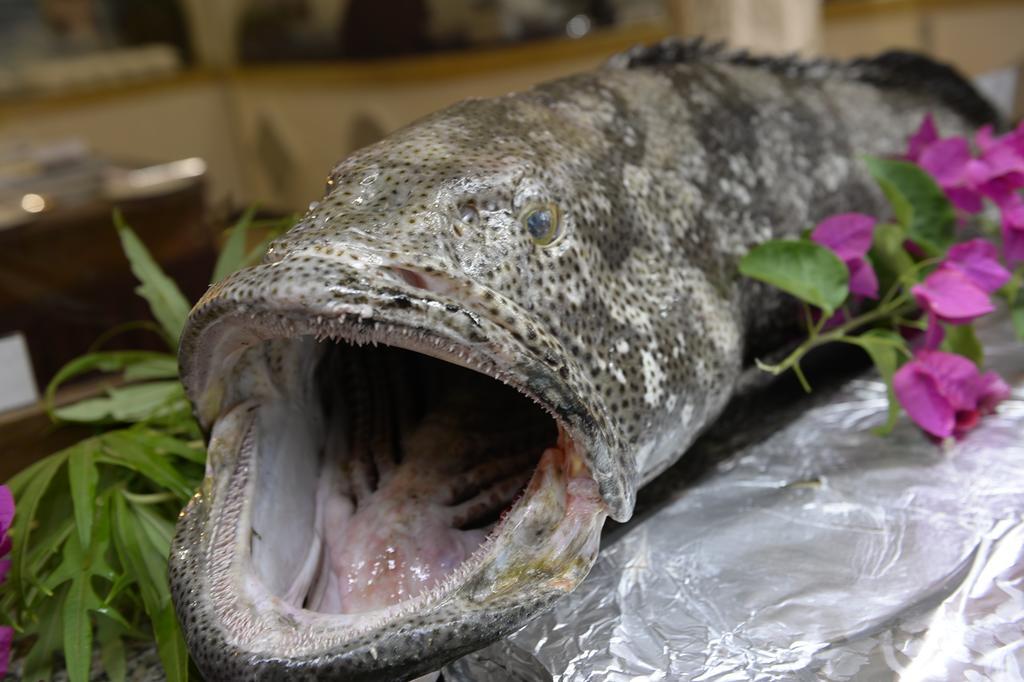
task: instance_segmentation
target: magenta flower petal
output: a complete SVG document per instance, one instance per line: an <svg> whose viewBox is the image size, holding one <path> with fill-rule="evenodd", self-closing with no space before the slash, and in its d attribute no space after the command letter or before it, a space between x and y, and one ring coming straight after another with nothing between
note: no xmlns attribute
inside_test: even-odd
<svg viewBox="0 0 1024 682"><path fill-rule="evenodd" d="M940 139L931 113L925 115L924 119L915 134L909 140L906 158L914 163L918 161L923 150L928 146Z"/></svg>
<svg viewBox="0 0 1024 682"><path fill-rule="evenodd" d="M2 626L0 629L0 677L6 675L8 669L11 649L14 635L14 630L10 627Z"/></svg>
<svg viewBox="0 0 1024 682"><path fill-rule="evenodd" d="M13 496L9 489L6 485L0 485L0 534L5 534L10 528L15 512L15 506Z"/></svg>
<svg viewBox="0 0 1024 682"><path fill-rule="evenodd" d="M991 371L981 376L973 363L960 355L939 351L921 351L913 359L898 370L893 377L893 386L896 397L913 421L929 434L939 438L951 436L961 437L978 423L981 416L993 411L997 403L1009 396L1009 388L997 374Z"/></svg>
<svg viewBox="0 0 1024 682"><path fill-rule="evenodd" d="M945 331L936 315L932 313L928 313L928 321L923 340L923 348L927 350L933 350L939 348L945 337Z"/></svg>
<svg viewBox="0 0 1024 682"><path fill-rule="evenodd" d="M934 143L923 150L920 156L919 165L931 174L941 187L945 188L957 186L963 178L968 163L971 159L970 147L966 139L959 137L952 137Z"/></svg>
<svg viewBox="0 0 1024 682"><path fill-rule="evenodd" d="M983 208L983 201L981 196L974 191L966 188L958 187L943 188L951 203L957 208L964 212L971 214L976 214L981 212Z"/></svg>
<svg viewBox="0 0 1024 682"><path fill-rule="evenodd" d="M951 436L955 425L955 411L947 399L943 396L935 379L919 361L912 360L901 367L893 376L893 387L896 398L911 419L926 432L940 438Z"/></svg>
<svg viewBox="0 0 1024 682"><path fill-rule="evenodd" d="M932 273L920 284L914 286L911 290L920 307L927 312L936 316L943 321L958 324L969 322L994 310L988 294L958 270L941 268Z"/></svg>
<svg viewBox="0 0 1024 682"><path fill-rule="evenodd" d="M994 127L992 124L987 124L978 130L975 136L976 143L979 149L984 153L998 144L999 138L997 138L993 135Z"/></svg>
<svg viewBox="0 0 1024 682"><path fill-rule="evenodd" d="M1011 263L1024 260L1024 201L1018 196L1015 201L1002 208L1002 229L1004 253L1007 261Z"/></svg>
<svg viewBox="0 0 1024 682"><path fill-rule="evenodd" d="M811 239L816 242L833 250L839 258L845 262L855 258L862 258L872 246L873 230L877 220L871 216L860 213L846 213L832 216L820 222L811 233Z"/></svg>
<svg viewBox="0 0 1024 682"><path fill-rule="evenodd" d="M849 290L852 294L873 299L878 299L878 280L876 274L871 265L865 258L857 258L847 263L850 274L849 286Z"/></svg>
<svg viewBox="0 0 1024 682"><path fill-rule="evenodd" d="M984 291L992 293L1001 288L1011 277L1011 273L1000 264L996 246L987 240L978 238L957 244L950 248L945 261L941 267L957 269Z"/></svg>
<svg viewBox="0 0 1024 682"><path fill-rule="evenodd" d="M12 563L10 559L0 560L0 584L5 580L10 568Z"/></svg>
<svg viewBox="0 0 1024 682"><path fill-rule="evenodd" d="M12 542L10 536L5 535L0 541L0 557L5 556L11 551L12 547Z"/></svg>
<svg viewBox="0 0 1024 682"><path fill-rule="evenodd" d="M1010 396L1011 390L1008 384L994 371L990 371L979 377L977 383L978 399L979 409L984 413L991 413L998 404Z"/></svg>
<svg viewBox="0 0 1024 682"><path fill-rule="evenodd" d="M940 391L954 410L966 410L976 408L978 399L978 371L975 363L960 355L942 351L919 351L914 358L926 367L930 375L935 378Z"/></svg>

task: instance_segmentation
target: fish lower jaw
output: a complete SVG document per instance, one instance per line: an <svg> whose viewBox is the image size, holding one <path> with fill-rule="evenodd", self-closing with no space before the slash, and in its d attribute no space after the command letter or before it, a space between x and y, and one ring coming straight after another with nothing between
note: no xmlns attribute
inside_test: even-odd
<svg viewBox="0 0 1024 682"><path fill-rule="evenodd" d="M583 451L558 418L487 374L472 370L472 357L456 364L396 348L307 339L289 342L287 353L253 346L248 354L270 361L248 365L233 390L249 399L236 401L213 425L206 490L183 515L183 528L194 514L197 531L179 531L171 564L178 612L197 661L223 647L233 662L278 660L290 670L324 672L327 659L345 674L400 664L412 674L505 635L580 583L595 560L607 510ZM291 388L271 375L282 365L290 376L308 377ZM382 376L396 377L398 391L381 387ZM217 665L199 665L213 679L220 679ZM338 368L330 365L330 352L345 353ZM417 407L399 404L418 391ZM349 371L366 371L366 378L349 376ZM204 644L213 635L218 645Z"/></svg>

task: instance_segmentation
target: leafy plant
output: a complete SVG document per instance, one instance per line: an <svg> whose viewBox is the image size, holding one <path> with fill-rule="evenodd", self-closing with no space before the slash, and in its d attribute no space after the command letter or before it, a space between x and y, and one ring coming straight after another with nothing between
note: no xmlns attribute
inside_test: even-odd
<svg viewBox="0 0 1024 682"><path fill-rule="evenodd" d="M158 325L151 325L167 343L168 351L94 351L75 359L60 370L44 392L47 408L54 420L95 426L95 435L38 461L7 482L18 504L12 529L13 563L7 582L0 586L0 606L21 645L28 648L22 677L32 681L50 679L56 654L62 651L71 682L88 680L94 650L98 648L105 673L114 682L126 679L126 641L155 641L168 681L189 680L187 651L171 603L167 580L167 562L176 516L202 480L206 456L203 440L179 380L175 350L190 307L177 285L165 275L137 236L115 211L114 222L133 273L140 282L136 292L146 300ZM258 260L268 242L294 220L255 221L250 209L231 230L214 268L214 280ZM58 388L70 379L95 371L112 375L114 381L103 395L58 408L53 405ZM252 248L245 247L253 227L264 229L269 235Z"/></svg>

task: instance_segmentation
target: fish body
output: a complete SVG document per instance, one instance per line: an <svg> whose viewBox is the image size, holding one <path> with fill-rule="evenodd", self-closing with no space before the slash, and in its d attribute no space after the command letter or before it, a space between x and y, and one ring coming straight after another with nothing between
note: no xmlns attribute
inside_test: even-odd
<svg viewBox="0 0 1024 682"><path fill-rule="evenodd" d="M201 423L210 433L208 476L180 519L169 566L174 600L193 658L208 679L410 679L511 632L581 582L596 556L603 518L629 519L637 489L677 459L724 407L751 358L785 343L797 317L783 295L739 276L737 260L758 242L797 234L826 215L852 210L880 214L885 204L859 157L896 151L929 111L944 131L962 131L993 119L990 107L949 68L901 52L845 64L752 58L689 42L669 42L616 57L605 67L500 98L465 101L419 121L348 157L331 171L325 197L271 247L263 263L217 283L194 308L181 343L182 376Z"/></svg>

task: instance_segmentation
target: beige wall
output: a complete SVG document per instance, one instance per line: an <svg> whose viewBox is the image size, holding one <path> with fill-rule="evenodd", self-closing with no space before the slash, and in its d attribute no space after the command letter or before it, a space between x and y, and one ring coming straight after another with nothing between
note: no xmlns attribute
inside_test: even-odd
<svg viewBox="0 0 1024 682"><path fill-rule="evenodd" d="M20 106L0 112L0 144L17 139L48 141L68 137L82 138L89 146L106 157L130 162L155 163L195 156L206 159L211 183L211 196L220 202L247 196L238 168L240 159L233 134L234 125L224 88L218 82L187 79L165 87L146 87L134 92L108 97L91 97L68 103L64 106L40 105Z"/></svg>
<svg viewBox="0 0 1024 682"><path fill-rule="evenodd" d="M897 47L923 51L955 64L966 72L975 75L1002 68L1024 64L1024 2L1007 0L974 0L970 2L893 2L886 11L837 7L827 12L824 26L823 51L828 55L842 58L866 55Z"/></svg>

